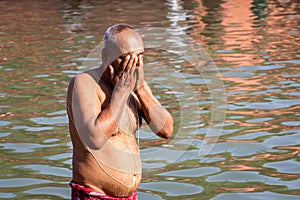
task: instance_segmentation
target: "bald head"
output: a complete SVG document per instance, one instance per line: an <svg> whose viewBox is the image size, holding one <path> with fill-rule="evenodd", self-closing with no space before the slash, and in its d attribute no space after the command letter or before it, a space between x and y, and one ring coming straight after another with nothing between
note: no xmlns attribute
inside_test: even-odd
<svg viewBox="0 0 300 200"><path fill-rule="evenodd" d="M133 30L133 28L131 26L123 24L118 24L114 25L110 27L105 31L104 36L104 41L105 41L109 39L114 39L117 34L122 32L126 30Z"/></svg>
<svg viewBox="0 0 300 200"><path fill-rule="evenodd" d="M110 65L113 61L122 55L133 52L139 53L144 51L144 48L143 41L140 35L131 27L127 25L119 24L111 26L107 29L104 35L104 48L102 52L102 59L105 66L106 66Z"/></svg>

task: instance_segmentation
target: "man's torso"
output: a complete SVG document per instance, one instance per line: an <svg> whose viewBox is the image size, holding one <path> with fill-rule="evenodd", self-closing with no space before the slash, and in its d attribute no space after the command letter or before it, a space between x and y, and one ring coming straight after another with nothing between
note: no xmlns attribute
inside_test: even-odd
<svg viewBox="0 0 300 200"><path fill-rule="evenodd" d="M78 183L87 186L100 193L121 197L128 196L134 191L135 191L141 179L141 162L139 152L134 133L138 127L139 122L137 102L132 95L129 102L124 109L124 112L118 124L118 128L116 130L103 146L100 150L92 150L85 147L81 141L73 122L72 109L72 98L74 79L70 82L67 103L69 119L69 127L74 149L73 154L73 180ZM100 80L99 82L95 81L96 86L99 89L97 94L102 100L101 110L105 109L108 104L109 104L113 88L103 83L100 78L96 69L89 72L95 80Z"/></svg>

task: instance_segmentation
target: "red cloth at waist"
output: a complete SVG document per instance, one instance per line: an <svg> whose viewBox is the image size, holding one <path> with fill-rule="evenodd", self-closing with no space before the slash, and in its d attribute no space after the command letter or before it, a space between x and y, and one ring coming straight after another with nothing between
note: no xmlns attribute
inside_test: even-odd
<svg viewBox="0 0 300 200"><path fill-rule="evenodd" d="M112 197L108 195L101 194L96 192L91 189L78 184L72 181L71 180L70 184L72 191L72 200L138 200L136 191L132 193L133 194L127 197L121 198L116 197Z"/></svg>

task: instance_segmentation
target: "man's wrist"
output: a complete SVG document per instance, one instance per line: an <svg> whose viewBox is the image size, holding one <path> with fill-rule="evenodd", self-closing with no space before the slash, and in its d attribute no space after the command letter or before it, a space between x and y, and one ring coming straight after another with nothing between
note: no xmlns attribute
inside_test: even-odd
<svg viewBox="0 0 300 200"><path fill-rule="evenodd" d="M143 84L139 85L135 91L135 92L139 98L140 95L141 96L143 96L147 91L145 86L146 86L144 82Z"/></svg>
<svg viewBox="0 0 300 200"><path fill-rule="evenodd" d="M128 95L132 92L131 91L124 87L114 87L114 91L113 94L116 94L120 96L120 95L123 96L123 95L130 96Z"/></svg>

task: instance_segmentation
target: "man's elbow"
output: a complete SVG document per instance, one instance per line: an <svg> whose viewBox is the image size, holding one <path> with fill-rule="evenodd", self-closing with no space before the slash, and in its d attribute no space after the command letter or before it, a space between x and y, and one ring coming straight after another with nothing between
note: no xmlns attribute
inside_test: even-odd
<svg viewBox="0 0 300 200"><path fill-rule="evenodd" d="M90 125L87 129L89 131L85 131L89 134L85 134L83 139L88 147L95 150L98 150L102 148L108 139L105 134L105 131L98 127L96 128L95 126Z"/></svg>
<svg viewBox="0 0 300 200"><path fill-rule="evenodd" d="M165 130L159 134L161 137L165 139L169 139L171 136L173 132L173 128L167 128L169 129Z"/></svg>
<svg viewBox="0 0 300 200"><path fill-rule="evenodd" d="M102 138L97 137L99 138L94 138L90 139L89 144L88 143L89 148L96 150L98 150L102 148L106 142L106 140Z"/></svg>
<svg viewBox="0 0 300 200"><path fill-rule="evenodd" d="M165 139L169 139L173 133L173 121L172 117L171 117L164 126L160 132L159 130L159 133L157 135Z"/></svg>

